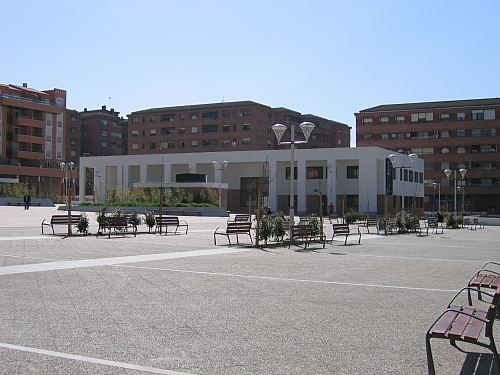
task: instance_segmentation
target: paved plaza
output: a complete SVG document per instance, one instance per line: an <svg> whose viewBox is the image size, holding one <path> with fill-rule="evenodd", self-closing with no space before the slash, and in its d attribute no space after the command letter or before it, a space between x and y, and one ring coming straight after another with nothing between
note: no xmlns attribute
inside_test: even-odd
<svg viewBox="0 0 500 375"><path fill-rule="evenodd" d="M220 235L214 247L213 232L219 226L225 227L226 218L184 217L189 223L189 233L164 236L141 233L137 237L41 236L40 225L42 219L58 213L55 208L0 207L0 374L173 374L426 374L425 333L453 296L485 262L499 259L500 227L471 230L447 230L443 233L420 237L413 234L385 236L363 234L361 246L352 238L346 247L341 241L304 251L297 247L261 249L225 245L225 239ZM433 340L433 350L437 374L496 374L492 356L476 346L466 347L479 354L462 354L443 340ZM94 213L89 213L92 234L97 228ZM493 335L499 339L498 324ZM330 225L325 225L326 232L331 233ZM144 224L138 230L147 231Z"/></svg>

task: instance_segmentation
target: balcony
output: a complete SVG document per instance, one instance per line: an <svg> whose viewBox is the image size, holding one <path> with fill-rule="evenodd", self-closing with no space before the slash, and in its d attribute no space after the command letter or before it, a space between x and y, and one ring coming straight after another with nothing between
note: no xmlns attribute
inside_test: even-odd
<svg viewBox="0 0 500 375"><path fill-rule="evenodd" d="M45 121L43 120L39 120L20 116L15 118L14 125L23 126L25 126L37 128L45 128Z"/></svg>
<svg viewBox="0 0 500 375"><path fill-rule="evenodd" d="M44 158L44 154L43 151L39 152L35 152L27 150L21 149L18 150L13 152L13 157L19 159L40 159Z"/></svg>

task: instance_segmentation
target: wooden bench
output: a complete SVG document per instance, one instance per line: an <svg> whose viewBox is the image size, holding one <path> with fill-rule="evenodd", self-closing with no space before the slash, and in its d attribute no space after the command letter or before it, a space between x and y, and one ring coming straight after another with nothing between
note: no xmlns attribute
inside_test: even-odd
<svg viewBox="0 0 500 375"><path fill-rule="evenodd" d="M14 201L10 201L6 204L9 206L24 206L25 204L25 203L21 201L17 201L13 202ZM30 207L32 206L36 206L40 207L41 206L41 202L30 202Z"/></svg>
<svg viewBox="0 0 500 375"><path fill-rule="evenodd" d="M379 231L379 220L376 218L369 218L363 223L361 223L357 226L366 228L368 233L370 233L370 227L375 228L375 229L378 235Z"/></svg>
<svg viewBox="0 0 500 375"><path fill-rule="evenodd" d="M251 222L251 215L249 214L236 214L234 218L232 219L228 219L227 223L228 222L229 223L233 222L234 223L240 223Z"/></svg>
<svg viewBox="0 0 500 375"><path fill-rule="evenodd" d="M332 238L330 242L333 242L335 236L345 236L344 246L345 245L347 245L348 236L355 235L359 236L358 243L359 244L360 244L361 238L361 233L358 226L357 234L350 231L350 228L348 224L332 224L333 229L333 233Z"/></svg>
<svg viewBox="0 0 500 375"><path fill-rule="evenodd" d="M41 226L42 236L44 233L44 226L50 226L52 229L54 235L55 233L54 226L57 225L63 225L67 226L68 224L68 215L52 215L50 221L51 222L46 222L47 219L43 219ZM76 226L80 220L81 216L82 215L78 214L73 215L72 213L71 218L71 225L75 225Z"/></svg>
<svg viewBox="0 0 500 375"><path fill-rule="evenodd" d="M500 266L500 263L490 261L485 264L479 271L477 271L468 283L468 287L473 287L479 289L484 288L496 290L500 290L500 270L493 270L489 267L493 266L496 267ZM478 299L481 300L481 295L482 294L478 293ZM471 298L469 294L469 304L471 304Z"/></svg>
<svg viewBox="0 0 500 375"><path fill-rule="evenodd" d="M430 340L436 338L449 340L450 344L459 350L463 352L456 342L464 342L477 345L488 349L492 352L497 369L496 373L500 373L500 363L493 336L493 327L500 294L498 290L493 293L487 293L471 287L461 289L448 305L447 309L441 314L431 326L426 335L426 347L428 370L429 375L435 375L435 371ZM460 294L466 290L470 296L471 290L476 291L481 294L491 298L492 299L481 306L474 306L470 303L465 305L455 304L455 301ZM483 337L489 340L484 343ZM480 333L484 332L484 336Z"/></svg>
<svg viewBox="0 0 500 375"><path fill-rule="evenodd" d="M219 231L219 227L215 230L214 235L214 243L216 246L216 235L222 235L226 236L230 246L231 244L230 235L236 235L237 242L239 245L239 235L244 234L249 236L252 243L251 228L251 222L228 222L225 231Z"/></svg>
<svg viewBox="0 0 500 375"><path fill-rule="evenodd" d="M177 231L179 227L185 227L185 233L187 236L188 228L188 224L185 220L181 220L176 216L156 216L155 218L156 226L154 232L155 234L158 228L159 228L161 234L162 228L163 227L165 227L165 235L169 234L168 233L168 227L175 227L175 232L173 233L177 234Z"/></svg>
<svg viewBox="0 0 500 375"><path fill-rule="evenodd" d="M428 218L426 224L428 228L428 229L432 229L432 232L438 233L438 230L441 230L441 234L445 233L444 232L444 226L442 225L438 225L440 224L437 220L436 218Z"/></svg>
<svg viewBox="0 0 500 375"><path fill-rule="evenodd" d="M304 244L304 249L307 249L307 246L312 243L322 243L324 249L326 245L326 236L322 233L313 233L312 227L308 224L300 224L298 225L293 225L291 229L292 239L289 243L289 249L293 241L294 242L300 242Z"/></svg>
<svg viewBox="0 0 500 375"><path fill-rule="evenodd" d="M396 219L392 218L387 218L389 219L385 219L384 233L385 235L392 234L395 232L398 232L399 230Z"/></svg>
<svg viewBox="0 0 500 375"><path fill-rule="evenodd" d="M131 222L124 216L119 217L106 217L100 224L101 231L100 229L97 234L104 233L105 230L108 230L108 237L109 239L112 233L117 234L121 233L124 237L130 227L133 231L134 237L136 237L137 231L137 227L135 223Z"/></svg>

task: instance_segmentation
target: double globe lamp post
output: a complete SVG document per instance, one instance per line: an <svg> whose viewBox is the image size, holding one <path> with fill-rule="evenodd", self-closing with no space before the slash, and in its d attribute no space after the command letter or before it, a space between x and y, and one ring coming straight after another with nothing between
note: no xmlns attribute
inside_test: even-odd
<svg viewBox="0 0 500 375"><path fill-rule="evenodd" d="M305 140L295 141L295 125L293 122L290 126L290 141L281 141L284 134L288 128L285 124L276 124L271 127L276 137L277 141L279 145L286 144L290 144L291 155L290 162L290 189L289 212L289 218L290 226L294 225L294 179L295 175L294 170L295 165L294 154L295 144L303 144L308 142L309 137L313 130L315 126L312 122L301 122L299 126L304 135ZM290 241L294 238L291 230L290 229Z"/></svg>
<svg viewBox="0 0 500 375"><path fill-rule="evenodd" d="M61 170L65 173L65 185L64 189L67 196L67 204L68 220L67 235L70 236L72 235L71 226L71 211L72 189L72 171L75 164L72 162L64 163L66 162L61 162L60 165Z"/></svg>
<svg viewBox="0 0 500 375"><path fill-rule="evenodd" d="M228 164L228 162L229 161L223 160L219 167L219 162L217 161L212 161L212 164L214 168L214 173L215 175L219 172L221 174L220 178L217 178L217 176L214 176L214 180L218 180L219 185L218 190L218 206L222 208L222 192L221 188L222 180L222 175L223 171L227 168Z"/></svg>
<svg viewBox="0 0 500 375"><path fill-rule="evenodd" d="M443 171L449 181L451 175L453 171L454 177L454 213L456 214L457 212L457 170L446 169ZM458 170L461 176L462 186L464 188L464 179L467 172L466 168L462 168ZM464 195L464 190L462 192L462 207L464 207L463 203L465 202L463 201Z"/></svg>

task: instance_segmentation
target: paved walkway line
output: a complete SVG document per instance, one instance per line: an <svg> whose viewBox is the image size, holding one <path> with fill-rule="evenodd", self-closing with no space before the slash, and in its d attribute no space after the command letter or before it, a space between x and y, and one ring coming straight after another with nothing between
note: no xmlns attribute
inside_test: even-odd
<svg viewBox="0 0 500 375"><path fill-rule="evenodd" d="M235 248L214 248L208 249L190 251L152 254L106 258L102 258L62 261L20 265L0 267L0 276L4 275L59 270L68 269L122 264L152 261L202 256L232 254L240 252L250 251L254 251L253 249Z"/></svg>
<svg viewBox="0 0 500 375"><path fill-rule="evenodd" d="M58 352L30 347L15 345L4 343L0 343L0 348L4 348L8 349L21 351L55 357L86 362L96 364L109 366L140 371L154 374L177 375L195 375L181 372L166 370L145 366L131 364L89 357L71 354Z"/></svg>
<svg viewBox="0 0 500 375"><path fill-rule="evenodd" d="M457 259L435 258L418 257L396 256L375 255L371 254L346 254L349 256L369 257L378 258L396 259L413 260L415 260L436 261L455 262L476 263L483 264L487 262L487 260L477 260Z"/></svg>
<svg viewBox="0 0 500 375"><path fill-rule="evenodd" d="M55 239L58 237L56 236L47 236L37 235L35 236L18 236L4 237L0 237L0 241L9 241L28 240L40 240L51 239Z"/></svg>
<svg viewBox="0 0 500 375"><path fill-rule="evenodd" d="M455 289L422 288L420 287L413 287L399 286L376 284L350 283L346 282L326 281L322 280L302 279L275 277L235 274L225 273L187 270L138 266L118 265L113 265L116 267L153 270L173 272L196 274L214 276L230 277L254 279L289 282L296 282L320 284L342 285L349 286L355 286L379 288L408 290L431 291L453 293L459 292Z"/></svg>

